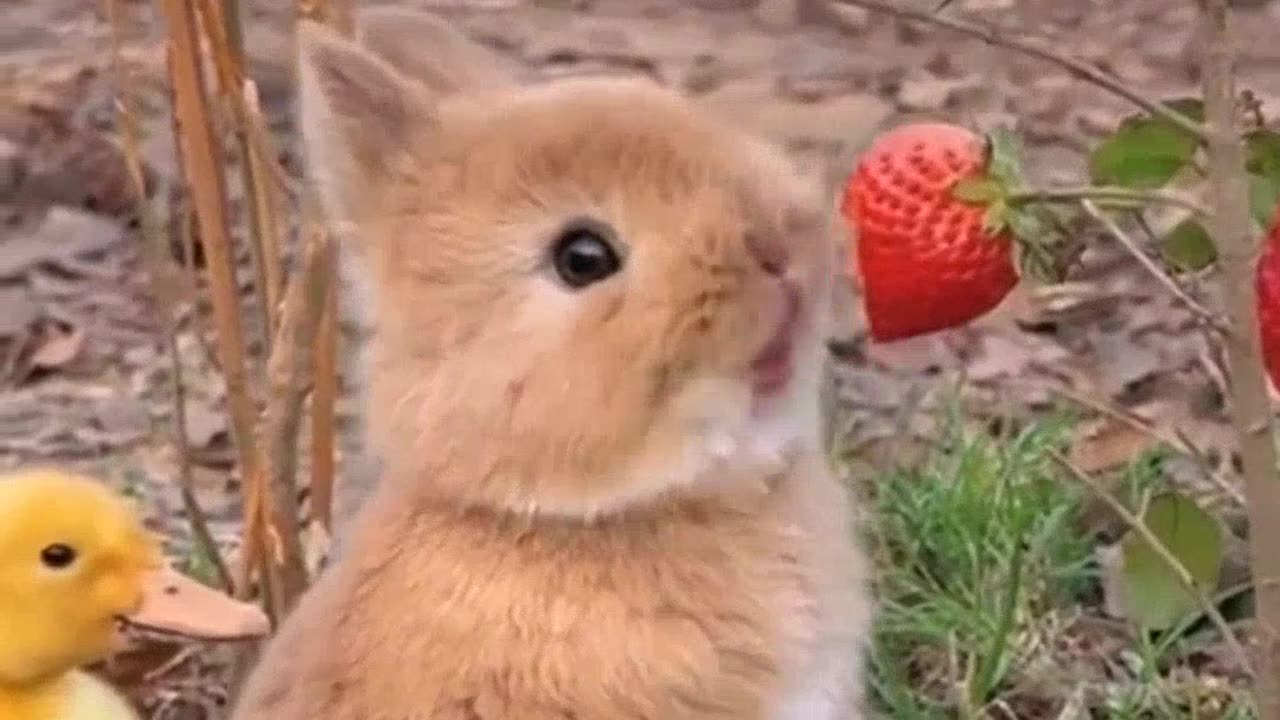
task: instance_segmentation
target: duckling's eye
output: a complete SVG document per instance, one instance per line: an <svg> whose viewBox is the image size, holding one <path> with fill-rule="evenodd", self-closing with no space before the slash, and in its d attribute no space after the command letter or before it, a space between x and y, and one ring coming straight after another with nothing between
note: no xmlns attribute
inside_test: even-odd
<svg viewBox="0 0 1280 720"><path fill-rule="evenodd" d="M575 223L561 232L552 248L554 268L561 281L571 289L580 289L611 276L621 268L621 261L607 238L607 231L589 223Z"/></svg>
<svg viewBox="0 0 1280 720"><path fill-rule="evenodd" d="M43 548L40 555L42 563L47 567L55 569L60 569L65 568L73 563L77 557L77 553L75 549L63 543L55 543Z"/></svg>

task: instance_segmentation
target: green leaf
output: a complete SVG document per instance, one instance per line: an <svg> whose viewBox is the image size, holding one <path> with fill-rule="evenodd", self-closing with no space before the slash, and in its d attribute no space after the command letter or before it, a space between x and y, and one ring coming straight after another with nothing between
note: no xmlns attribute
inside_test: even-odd
<svg viewBox="0 0 1280 720"><path fill-rule="evenodd" d="M1123 123L1117 131L1108 137L1091 152L1089 159L1090 174L1095 183L1133 188L1154 189L1164 185L1191 162L1198 147L1198 140L1181 128L1162 118L1144 117Z"/></svg>
<svg viewBox="0 0 1280 720"><path fill-rule="evenodd" d="M1269 228L1273 220L1277 215L1280 204L1280 177L1272 177L1259 175L1250 173L1248 177L1250 190L1250 199L1252 215L1260 227Z"/></svg>
<svg viewBox="0 0 1280 720"><path fill-rule="evenodd" d="M1181 114L1191 121L1198 123L1205 123L1205 106L1203 100L1196 96L1185 96L1187 97L1172 98L1163 100L1159 103L1173 111ZM1121 122L1121 126L1136 122L1151 117L1149 113L1139 111L1124 117Z"/></svg>
<svg viewBox="0 0 1280 720"><path fill-rule="evenodd" d="M999 183L989 178L966 178L957 182L952 190L952 194L958 199L966 203L986 204L1003 196L1004 193Z"/></svg>
<svg viewBox="0 0 1280 720"><path fill-rule="evenodd" d="M1203 100L1198 97L1186 97L1161 101L1161 104L1197 123L1203 123L1205 119L1205 106Z"/></svg>
<svg viewBox="0 0 1280 720"><path fill-rule="evenodd" d="M1029 205L1010 208L1004 217L1016 241L1015 248L1019 274L1049 284L1062 282L1062 264L1058 254L1062 237L1057 225L1058 221L1051 210L1042 206Z"/></svg>
<svg viewBox="0 0 1280 720"><path fill-rule="evenodd" d="M1153 498L1142 520L1160 542L1190 573L1194 582L1202 592L1210 593L1216 588L1223 559L1222 529L1216 520L1189 499L1174 491ZM1145 539L1135 532L1129 532L1123 543L1123 585L1127 609L1132 620L1147 629L1160 630L1168 628L1199 608L1196 598L1187 590L1174 572Z"/></svg>
<svg viewBox="0 0 1280 720"><path fill-rule="evenodd" d="M1164 258L1174 267L1183 271L1195 271L1203 269L1217 260L1216 248L1210 235L1200 223L1193 219L1187 219L1175 226L1162 240Z"/></svg>
<svg viewBox="0 0 1280 720"><path fill-rule="evenodd" d="M1269 177L1280 177L1280 133L1266 129L1253 132L1246 136L1246 168L1249 172Z"/></svg>
<svg viewBox="0 0 1280 720"><path fill-rule="evenodd" d="M1261 227L1268 228L1277 212L1277 207L1280 203L1280 133L1265 129L1250 133L1246 138L1246 168L1249 173L1251 207L1253 216Z"/></svg>
<svg viewBox="0 0 1280 720"><path fill-rule="evenodd" d="M1023 152L1021 142L1015 134L1006 128L996 128L987 134L989 154L987 169L989 176L1005 189L1019 189L1025 184L1022 166L1022 156Z"/></svg>

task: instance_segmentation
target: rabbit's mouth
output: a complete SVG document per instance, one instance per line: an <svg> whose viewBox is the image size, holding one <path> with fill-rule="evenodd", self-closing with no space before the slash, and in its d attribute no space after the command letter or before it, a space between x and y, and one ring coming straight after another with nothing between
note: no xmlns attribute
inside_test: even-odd
<svg viewBox="0 0 1280 720"><path fill-rule="evenodd" d="M775 331L751 363L750 370L753 391L757 398L766 398L778 395L789 385L794 373L794 340L801 309L801 298L799 289L793 283L783 282L781 286L782 290L784 309Z"/></svg>

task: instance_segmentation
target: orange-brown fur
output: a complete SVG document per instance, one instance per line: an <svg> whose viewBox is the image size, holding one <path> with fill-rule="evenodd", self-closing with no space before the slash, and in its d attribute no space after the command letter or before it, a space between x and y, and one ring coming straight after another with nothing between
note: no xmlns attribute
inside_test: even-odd
<svg viewBox="0 0 1280 720"><path fill-rule="evenodd" d="M578 80L521 88L497 65L477 66L484 53L433 19L385 11L364 17L364 49L310 27L302 35L302 121L311 168L326 209L367 276L376 332L369 362L369 432L385 467L377 491L352 527L342 557L295 609L247 685L235 718L464 719L828 720L860 718L860 658L869 609L844 491L827 469L818 439L817 382L834 227L831 202L794 177L780 155L656 86L636 81ZM623 271L580 292L559 288L546 264L548 244L565 221L583 215L611 226L623 250ZM797 374L787 395L753 409L748 367L780 322L779 265L802 290Z"/></svg>

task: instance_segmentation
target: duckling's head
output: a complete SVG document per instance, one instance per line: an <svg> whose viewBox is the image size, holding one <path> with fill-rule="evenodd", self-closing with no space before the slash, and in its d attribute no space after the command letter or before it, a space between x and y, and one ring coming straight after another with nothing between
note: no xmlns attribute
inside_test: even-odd
<svg viewBox="0 0 1280 720"><path fill-rule="evenodd" d="M109 653L115 637L117 618L136 612L143 601L144 579L159 567L163 558L153 538L123 498L96 480L56 470L29 470L0 478L0 684L22 684L36 681L98 659Z"/></svg>

